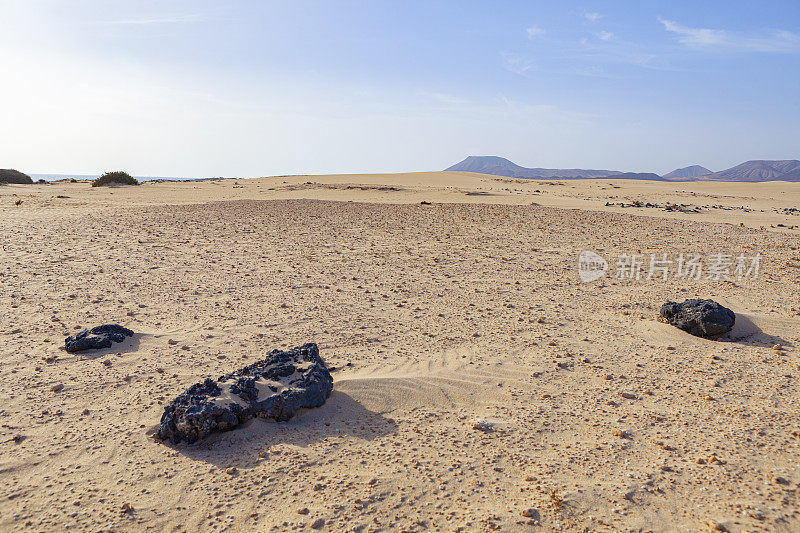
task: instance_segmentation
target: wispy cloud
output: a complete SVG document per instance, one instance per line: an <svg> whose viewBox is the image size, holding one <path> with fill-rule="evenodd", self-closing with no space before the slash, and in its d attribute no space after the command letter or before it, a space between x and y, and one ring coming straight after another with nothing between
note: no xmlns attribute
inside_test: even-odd
<svg viewBox="0 0 800 533"><path fill-rule="evenodd" d="M577 72L583 75L600 76L604 77L608 75L604 68L598 69L594 67L600 64L623 64L632 65L642 68L658 70L672 70L660 54L648 47L639 43L617 39L609 32L602 32L596 35L599 39L585 39L580 42L580 47L574 50L575 58L584 61L591 61L592 65L588 69L581 65Z"/></svg>
<svg viewBox="0 0 800 533"><path fill-rule="evenodd" d="M501 94L499 97L505 107L517 113L523 113L536 115L553 113L559 111L559 110L556 106L548 104L532 104L521 102L508 98Z"/></svg>
<svg viewBox="0 0 800 533"><path fill-rule="evenodd" d="M613 76L609 75L604 68L598 65L593 65L586 67L580 67L573 70L572 73L579 75L588 77L607 78L612 78Z"/></svg>
<svg viewBox="0 0 800 533"><path fill-rule="evenodd" d="M679 42L691 48L713 50L728 50L746 52L784 53L800 53L800 35L786 30L770 30L761 34L745 34L720 29L698 28L691 28L670 20L659 18L666 31L674 34Z"/></svg>
<svg viewBox="0 0 800 533"><path fill-rule="evenodd" d="M585 19L591 23L594 23L600 20L603 16L602 14L595 12L584 12L584 14L583 15Z"/></svg>
<svg viewBox="0 0 800 533"><path fill-rule="evenodd" d="M595 34L597 38L604 41L608 41L612 39L613 39L614 35L612 32L606 31L601 31Z"/></svg>
<svg viewBox="0 0 800 533"><path fill-rule="evenodd" d="M527 28L526 31L529 39L535 39L541 37L546 33L544 29L538 26L534 25Z"/></svg>
<svg viewBox="0 0 800 533"><path fill-rule="evenodd" d="M503 65L505 69L520 75L525 75L530 71L535 69L534 64L526 58L516 54L507 53L503 53Z"/></svg>

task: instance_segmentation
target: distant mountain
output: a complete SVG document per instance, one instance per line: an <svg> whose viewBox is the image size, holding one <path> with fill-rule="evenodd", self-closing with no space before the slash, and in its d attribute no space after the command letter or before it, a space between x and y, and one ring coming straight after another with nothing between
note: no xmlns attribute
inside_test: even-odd
<svg viewBox="0 0 800 533"><path fill-rule="evenodd" d="M610 176L611 178L616 179L648 180L665 181L662 177L657 174L653 173L641 173L625 172Z"/></svg>
<svg viewBox="0 0 800 533"><path fill-rule="evenodd" d="M445 170L450 171L462 171L521 178L591 178L615 176L623 173L618 171L583 169L558 169L530 168L522 167L504 158L496 156L470 156Z"/></svg>
<svg viewBox="0 0 800 533"><path fill-rule="evenodd" d="M700 179L704 181L729 181L752 182L775 181L800 181L800 161L796 160L752 160L722 171L703 176Z"/></svg>
<svg viewBox="0 0 800 533"><path fill-rule="evenodd" d="M676 180L686 178L696 178L707 175L712 174L712 171L699 165L693 165L678 169L662 176L665 180Z"/></svg>
<svg viewBox="0 0 800 533"><path fill-rule="evenodd" d="M0 169L0 183L25 184L32 184L33 182L30 176L16 170L10 169Z"/></svg>
<svg viewBox="0 0 800 533"><path fill-rule="evenodd" d="M713 172L703 166L695 165L675 170L661 177L652 173L637 173L608 170L578 169L560 169L528 168L520 166L504 158L496 156L470 156L462 161L446 169L446 171L462 171L520 178L549 179L601 178L620 179L691 181L720 181L741 182L792 181L800 182L800 160L752 160L719 172Z"/></svg>

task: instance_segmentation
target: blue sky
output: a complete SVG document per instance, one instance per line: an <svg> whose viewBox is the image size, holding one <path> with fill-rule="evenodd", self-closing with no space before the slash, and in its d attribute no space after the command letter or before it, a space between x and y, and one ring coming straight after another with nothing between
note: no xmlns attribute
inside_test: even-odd
<svg viewBox="0 0 800 533"><path fill-rule="evenodd" d="M389 172L443 169L468 155L502 155L524 166L601 168L663 172L696 163L718 171L748 159L800 159L800 1L547 2L336 1L85 1L0 0L0 119L0 166L31 172L95 173L120 168L137 175L184 176L251 176L306 173Z"/></svg>

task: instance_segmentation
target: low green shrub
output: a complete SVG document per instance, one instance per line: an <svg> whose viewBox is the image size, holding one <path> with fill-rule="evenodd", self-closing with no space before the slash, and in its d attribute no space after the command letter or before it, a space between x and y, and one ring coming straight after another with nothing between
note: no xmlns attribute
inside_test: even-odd
<svg viewBox="0 0 800 533"><path fill-rule="evenodd" d="M113 172L107 172L92 182L92 187L115 185L139 185L138 181L127 173L123 171L115 171Z"/></svg>

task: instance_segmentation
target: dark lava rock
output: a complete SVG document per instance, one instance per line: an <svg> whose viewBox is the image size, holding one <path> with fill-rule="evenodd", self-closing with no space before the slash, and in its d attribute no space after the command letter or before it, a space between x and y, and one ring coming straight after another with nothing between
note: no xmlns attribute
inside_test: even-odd
<svg viewBox="0 0 800 533"><path fill-rule="evenodd" d="M301 408L319 407L325 403L333 388L332 378L314 342L286 351L272 350L265 359L214 380L208 379L192 386L166 406L157 433L160 440L170 440L174 443L185 441L190 444L213 433L232 429L255 417L267 418L282 421L290 419Z"/></svg>
<svg viewBox="0 0 800 533"><path fill-rule="evenodd" d="M682 303L668 302L661 307L660 314L668 323L696 336L703 337L714 337L730 331L733 327L735 322L735 313L729 309L712 300L690 299Z"/></svg>
<svg viewBox="0 0 800 533"><path fill-rule="evenodd" d="M89 330L83 330L77 334L66 338L65 343L65 348L67 352L75 352L92 349L102 349L111 347L113 342L120 342L124 341L125 337L134 335L133 331L116 324L107 324L95 327Z"/></svg>

